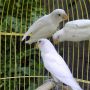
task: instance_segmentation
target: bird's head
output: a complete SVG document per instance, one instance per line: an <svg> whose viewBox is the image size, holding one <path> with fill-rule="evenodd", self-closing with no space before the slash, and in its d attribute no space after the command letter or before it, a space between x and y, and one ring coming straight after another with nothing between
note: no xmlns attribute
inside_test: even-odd
<svg viewBox="0 0 90 90"><path fill-rule="evenodd" d="M54 18L60 22L64 20L67 20L68 19L68 15L66 13L63 9L55 9L51 14L51 15L53 18L54 20Z"/></svg>
<svg viewBox="0 0 90 90"><path fill-rule="evenodd" d="M52 36L54 44L58 44L59 42L64 40L64 30L62 29L53 34L53 36Z"/></svg>
<svg viewBox="0 0 90 90"><path fill-rule="evenodd" d="M39 39L37 43L37 45L42 53L46 53L50 52L55 51L55 49L51 42L47 39Z"/></svg>

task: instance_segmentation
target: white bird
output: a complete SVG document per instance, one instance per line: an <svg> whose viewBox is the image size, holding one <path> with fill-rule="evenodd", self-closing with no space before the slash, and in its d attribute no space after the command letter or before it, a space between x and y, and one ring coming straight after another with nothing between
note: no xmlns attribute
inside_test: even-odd
<svg viewBox="0 0 90 90"><path fill-rule="evenodd" d="M62 82L69 86L74 90L83 90L81 88L74 78L69 69L67 65L61 56L59 55L50 41L46 39L40 39L40 41L39 39L37 43L39 48L41 52L41 57L42 57L45 68L55 77Z"/></svg>
<svg viewBox="0 0 90 90"><path fill-rule="evenodd" d="M90 38L90 20L86 19L79 19L81 20L76 20L67 22L63 28L55 33L53 36L53 39L55 43L59 42L60 40L60 42L65 41L76 41L74 42L78 41L89 40Z"/></svg>
<svg viewBox="0 0 90 90"><path fill-rule="evenodd" d="M40 18L32 24L32 25L29 29L25 34L23 38L22 37L22 42L30 33L31 35L30 40L29 40L25 42L30 44L37 41L38 39L45 38L52 36L53 32L54 34L55 32L56 31L58 26L60 25L58 24L64 20L68 19L68 17L66 13L63 9L55 9L54 11L49 14L44 16Z"/></svg>

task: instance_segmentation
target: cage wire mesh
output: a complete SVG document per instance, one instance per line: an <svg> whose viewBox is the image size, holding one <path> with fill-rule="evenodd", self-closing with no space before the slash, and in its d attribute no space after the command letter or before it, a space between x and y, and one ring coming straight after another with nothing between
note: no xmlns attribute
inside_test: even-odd
<svg viewBox="0 0 90 90"><path fill-rule="evenodd" d="M0 0L0 90L34 90L39 86L46 80L50 77L50 75L46 70L43 65L43 63L40 56L40 52L34 48L34 44L30 45L26 45L25 42L21 42L21 39L25 32L27 31L29 26L31 26L32 23L40 17L51 12L52 11L57 8L62 8L68 13L69 17L68 21L77 19L81 19L85 18L89 19L90 15L90 0ZM57 47L56 48L60 54L64 59L68 65L75 78L76 78L80 85L84 90L90 90L90 60L89 41L84 41L82 42L69 42L59 43ZM65 23L64 21L61 25L60 23L60 28L62 28Z"/></svg>

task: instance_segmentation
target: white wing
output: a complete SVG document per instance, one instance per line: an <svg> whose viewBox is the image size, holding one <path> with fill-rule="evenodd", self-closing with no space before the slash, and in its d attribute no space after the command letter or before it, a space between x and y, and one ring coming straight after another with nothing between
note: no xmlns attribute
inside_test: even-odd
<svg viewBox="0 0 90 90"><path fill-rule="evenodd" d="M43 58L44 60L44 64L47 70L53 74L55 76L59 76L64 78L67 77L72 77L72 75L68 67L64 61L63 58L58 55L54 55L48 54Z"/></svg>
<svg viewBox="0 0 90 90"><path fill-rule="evenodd" d="M67 22L65 25L65 27L69 27L78 28L83 28L90 27L90 20L86 19L79 19L81 20L76 20Z"/></svg>
<svg viewBox="0 0 90 90"><path fill-rule="evenodd" d="M27 32L25 34L23 38L22 37L22 41L30 34L32 34L31 37L33 34L34 33L35 33L42 29L43 27L47 26L49 22L48 15L46 15L42 17L41 18L34 22ZM48 22L47 23L47 21L48 21Z"/></svg>
<svg viewBox="0 0 90 90"><path fill-rule="evenodd" d="M58 79L62 82L70 86L72 86L70 87L74 90L83 90L81 88L75 80L72 75L68 67L64 61L62 57L56 54L52 55L54 54L50 55L52 54L48 54L44 56L46 57L43 58L44 62L44 65L47 70Z"/></svg>

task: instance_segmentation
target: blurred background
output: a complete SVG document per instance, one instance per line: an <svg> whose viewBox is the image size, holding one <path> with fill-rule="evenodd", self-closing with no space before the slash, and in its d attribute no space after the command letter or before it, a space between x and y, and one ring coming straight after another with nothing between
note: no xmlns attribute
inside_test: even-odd
<svg viewBox="0 0 90 90"><path fill-rule="evenodd" d="M21 42L22 37L24 34L32 24L35 21L42 16L51 12L55 9L57 8L61 8L65 10L67 13L69 17L70 18L66 21L62 23L60 23L60 28L62 28L67 21L79 19L84 19L82 18L89 19L90 17L90 0L0 0L0 90L34 90L39 86L46 80L50 77L50 75L48 71L44 69L43 63L40 56L40 51L35 49L34 44L30 45L24 43L26 42ZM77 80L81 86L84 90L90 90L90 60L89 41L85 41L81 42L64 42L60 43L56 46L55 46L58 52L64 59L68 65L75 78L77 78Z"/></svg>

